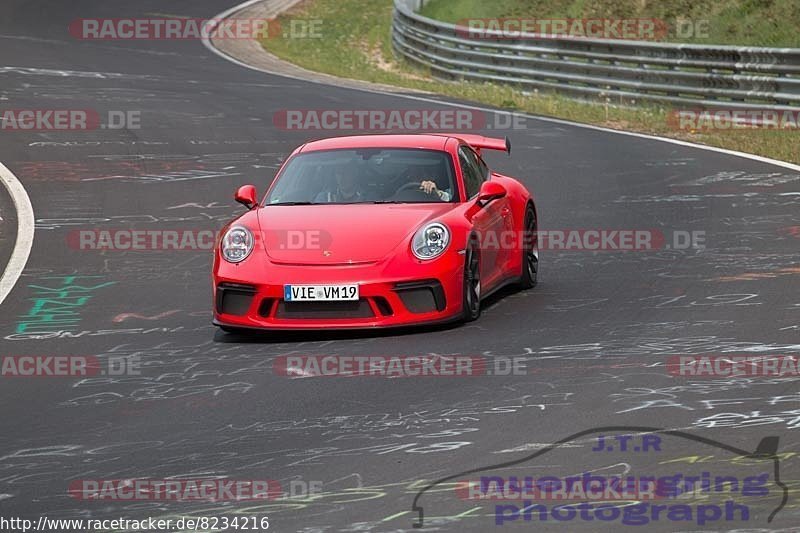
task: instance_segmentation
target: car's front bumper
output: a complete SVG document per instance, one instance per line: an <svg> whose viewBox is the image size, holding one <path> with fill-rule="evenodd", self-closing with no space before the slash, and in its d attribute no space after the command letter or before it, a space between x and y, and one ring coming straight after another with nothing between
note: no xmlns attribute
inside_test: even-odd
<svg viewBox="0 0 800 533"><path fill-rule="evenodd" d="M394 327L444 322L457 319L462 314L463 255L450 253L434 261L401 265L396 261L389 264L322 266L296 266L254 261L246 267L220 262L214 267L214 324L236 328L271 329L344 329ZM349 302L288 302L284 300L284 284L343 284L358 283L360 300Z"/></svg>

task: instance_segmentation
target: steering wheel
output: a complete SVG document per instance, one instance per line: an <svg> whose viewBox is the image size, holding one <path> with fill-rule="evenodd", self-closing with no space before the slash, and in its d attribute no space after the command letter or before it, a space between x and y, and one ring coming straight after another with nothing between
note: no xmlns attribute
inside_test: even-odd
<svg viewBox="0 0 800 533"><path fill-rule="evenodd" d="M419 182L408 182L400 187L395 191L395 195L396 195L402 192L413 189L417 189L424 192L421 188L421 183Z"/></svg>

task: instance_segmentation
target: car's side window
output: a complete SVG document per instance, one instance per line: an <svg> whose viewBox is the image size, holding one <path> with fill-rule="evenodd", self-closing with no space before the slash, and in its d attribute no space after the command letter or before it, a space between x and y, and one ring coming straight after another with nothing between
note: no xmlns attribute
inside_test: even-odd
<svg viewBox="0 0 800 533"><path fill-rule="evenodd" d="M473 154L478 165L479 170L482 177L482 181L488 181L490 177L490 172L488 167L481 157L474 153Z"/></svg>
<svg viewBox="0 0 800 533"><path fill-rule="evenodd" d="M459 149L459 159L463 174L467 198L471 198L478 194L482 183L485 181L488 175L488 169L470 148L462 145Z"/></svg>

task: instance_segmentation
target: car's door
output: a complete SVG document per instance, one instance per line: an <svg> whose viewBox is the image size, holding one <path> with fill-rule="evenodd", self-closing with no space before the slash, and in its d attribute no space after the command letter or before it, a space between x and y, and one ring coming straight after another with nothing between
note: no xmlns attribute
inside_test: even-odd
<svg viewBox="0 0 800 533"><path fill-rule="evenodd" d="M496 211L499 212L502 218L502 226L498 231L496 243L492 243L497 248L496 263L496 267L498 271L498 276L501 277L509 270L510 264L514 260L517 248L520 242L515 234L516 227L510 198L506 196L492 201L492 204L497 204L492 208ZM476 154L477 162L481 175L486 177L487 181L492 179L492 173L480 155Z"/></svg>
<svg viewBox="0 0 800 533"><path fill-rule="evenodd" d="M475 213L472 220L473 226L479 238L481 253L480 271L481 275L481 291L485 292L492 289L502 275L501 265L503 256L500 252L500 245L502 234L505 228L504 209L508 206L505 197L493 201ZM467 200L474 203L481 186L490 176L488 169L476 153L468 145L461 145L458 152Z"/></svg>

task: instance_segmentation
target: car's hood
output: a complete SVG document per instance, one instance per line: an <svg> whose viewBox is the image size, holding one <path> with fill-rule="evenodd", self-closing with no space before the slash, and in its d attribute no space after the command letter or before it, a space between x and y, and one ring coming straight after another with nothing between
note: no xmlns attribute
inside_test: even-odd
<svg viewBox="0 0 800 533"><path fill-rule="evenodd" d="M407 238L423 224L442 215L454 207L453 203L430 203L426 204L369 204L347 205L279 206L267 206L257 210L263 246L270 259L275 262L300 265L325 265L363 263L378 261L397 248L408 246Z"/></svg>

